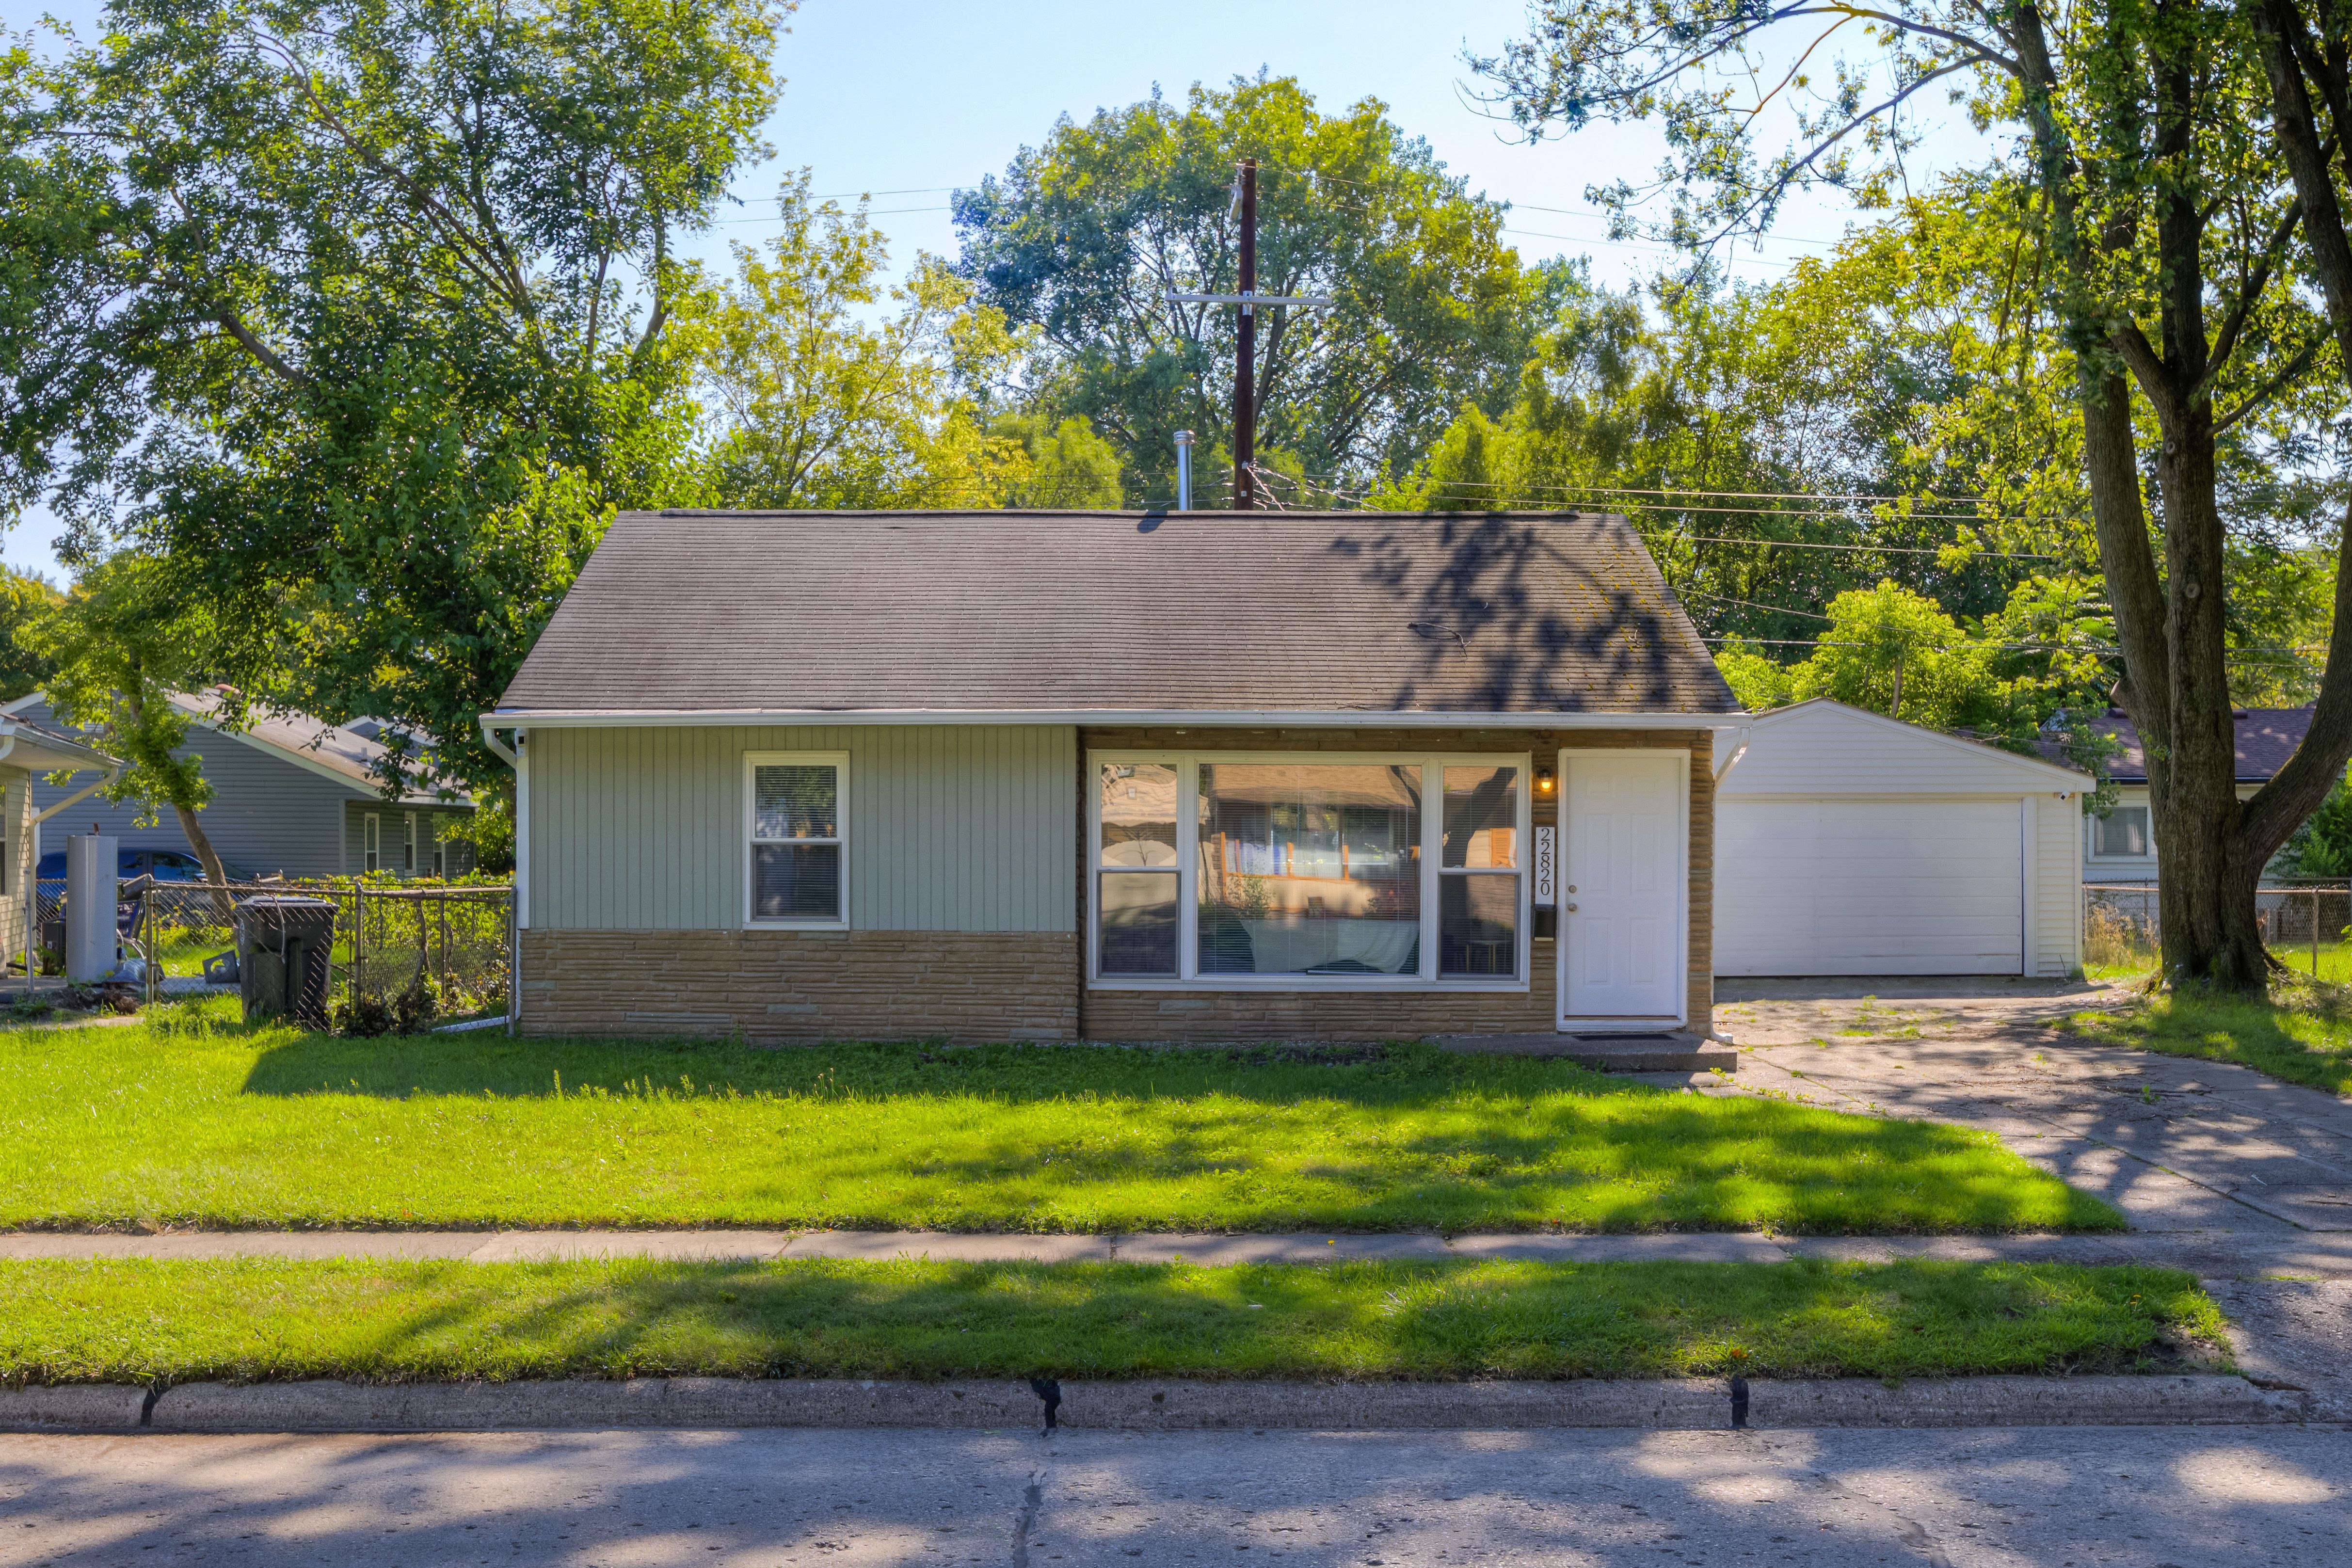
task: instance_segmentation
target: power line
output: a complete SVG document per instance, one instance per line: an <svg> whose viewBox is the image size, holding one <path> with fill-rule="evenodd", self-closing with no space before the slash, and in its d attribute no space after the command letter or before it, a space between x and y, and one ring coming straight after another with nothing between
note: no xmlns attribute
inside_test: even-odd
<svg viewBox="0 0 2352 1568"><path fill-rule="evenodd" d="M1926 643L1859 642L1825 639L1765 638L1732 634L1700 634L1701 642L1778 647L1863 648L1893 651L1900 647L1948 650L1971 647L1995 648L2005 651L2084 651L2105 658L2121 658L2121 648L2048 642L1960 642ZM2224 650L2224 658L2252 658L2270 662L2297 662L2320 647L2313 644L2309 649L2288 647L2253 647Z"/></svg>
<svg viewBox="0 0 2352 1568"><path fill-rule="evenodd" d="M1668 533L1661 536L1660 542L1716 543L1872 554L1942 555L1948 548L1967 548L1958 542L1944 546L1903 545L1782 540L1748 536L1727 536ZM1787 518L1826 517L1851 518L1851 512L1814 510L1796 510L1775 507L1702 507L1671 504L1659 506L1660 510ZM2065 561L2065 556L2043 552L1973 550L1969 559ZM1989 519L1971 514L1903 513L1902 518L1924 521L1956 521L1989 525L2026 521L2019 519ZM1332 499L1362 503L1370 492L1345 490L1316 483L1303 476L1295 483ZM1498 509L1559 510L1559 500L1496 497L1490 503ZM1701 492L1617 491L1621 494L1664 495L1682 494L1762 495L1769 492ZM1885 502L1901 498L1875 497L1814 497L1793 495L1785 499L1871 500Z"/></svg>
<svg viewBox="0 0 2352 1568"><path fill-rule="evenodd" d="M1738 491L1689 489L1640 489L1622 487L1532 484L1516 487L1524 490L1596 494L1725 499L1798 500L1814 501L1871 501L1885 503L1912 500L1954 504L1991 504L1991 498L1920 492L1901 496L1867 492ZM1458 481L1463 488L1506 489L1491 482ZM1314 471L1313 477L1328 478L1345 477L1329 470Z"/></svg>
<svg viewBox="0 0 2352 1568"><path fill-rule="evenodd" d="M909 213L943 212L952 210L949 205L937 205L890 209L862 209L857 216L868 217ZM713 220L721 224L763 223L778 223L783 221L782 214L772 216L748 216Z"/></svg>

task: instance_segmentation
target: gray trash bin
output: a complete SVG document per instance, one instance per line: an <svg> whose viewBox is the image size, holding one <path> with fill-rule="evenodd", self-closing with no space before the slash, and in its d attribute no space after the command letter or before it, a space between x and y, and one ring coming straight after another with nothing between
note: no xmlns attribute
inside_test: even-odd
<svg viewBox="0 0 2352 1568"><path fill-rule="evenodd" d="M249 899L236 908L237 952L244 1019L250 1023L283 1015L316 1030L328 1027L327 1003L337 906L328 900L289 896L265 896Z"/></svg>

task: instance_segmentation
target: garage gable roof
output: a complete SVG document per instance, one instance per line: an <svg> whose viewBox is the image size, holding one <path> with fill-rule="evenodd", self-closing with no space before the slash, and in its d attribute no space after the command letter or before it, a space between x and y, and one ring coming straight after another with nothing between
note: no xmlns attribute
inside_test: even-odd
<svg viewBox="0 0 2352 1568"><path fill-rule="evenodd" d="M1828 699L1815 699L1759 715L1745 735L1748 749L1718 785L1723 795L1927 795L2077 793L2090 789L2094 781L2080 772L1979 741L1943 733ZM1719 771L1742 742L1739 731L1717 731L1716 761Z"/></svg>

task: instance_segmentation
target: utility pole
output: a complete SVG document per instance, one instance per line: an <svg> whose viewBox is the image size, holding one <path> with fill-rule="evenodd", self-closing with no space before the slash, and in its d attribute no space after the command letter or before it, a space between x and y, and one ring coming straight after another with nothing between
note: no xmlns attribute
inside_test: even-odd
<svg viewBox="0 0 2352 1568"><path fill-rule="evenodd" d="M1255 509L1255 417L1254 377L1255 323L1253 302L1255 292L1256 165L1254 159L1243 159L1237 176L1239 186L1238 290L1242 297L1236 326L1233 426L1235 474L1233 506L1237 511Z"/></svg>
<svg viewBox="0 0 2352 1568"><path fill-rule="evenodd" d="M1240 162L1234 186L1234 205L1239 216L1237 294L1168 292L1170 301L1237 305L1233 413L1234 475L1233 510L1244 511L1255 510L1256 487L1255 468L1255 414L1254 378L1255 308L1261 305L1328 309L1334 301L1326 297L1265 297L1256 294L1256 163L1246 157Z"/></svg>

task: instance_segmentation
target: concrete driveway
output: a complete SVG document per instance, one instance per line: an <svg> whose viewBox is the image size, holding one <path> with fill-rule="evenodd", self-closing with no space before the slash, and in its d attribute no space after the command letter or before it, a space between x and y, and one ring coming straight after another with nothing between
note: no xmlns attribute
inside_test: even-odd
<svg viewBox="0 0 2352 1568"><path fill-rule="evenodd" d="M1706 1092L1766 1094L1843 1110L1947 1121L1989 1131L2032 1163L2118 1206L2135 1229L2130 1238L2050 1237L2047 1255L2084 1261L2145 1261L2193 1269L2236 1322L2242 1364L2255 1377L2312 1389L2340 1419L2352 1415L2352 1102L2229 1064L2168 1057L2099 1044L2046 1026L2055 1016L2130 1005L2126 991L2093 983L1934 978L1726 981L1719 988L1716 1031L1743 1051L1738 1083Z"/></svg>
<svg viewBox="0 0 2352 1568"><path fill-rule="evenodd" d="M2207 1228L2352 1235L2352 1103L2231 1064L2173 1058L2089 1042L2047 1026L2049 1020L2082 1011L2123 1008L2130 999L2121 990L2078 982L1943 981L1743 982L1726 986L1717 1011L1717 1032L1743 1048L1747 1086L1845 1110L1864 1108L1985 1128L2039 1164L2117 1205L2138 1228L2179 1232Z"/></svg>

